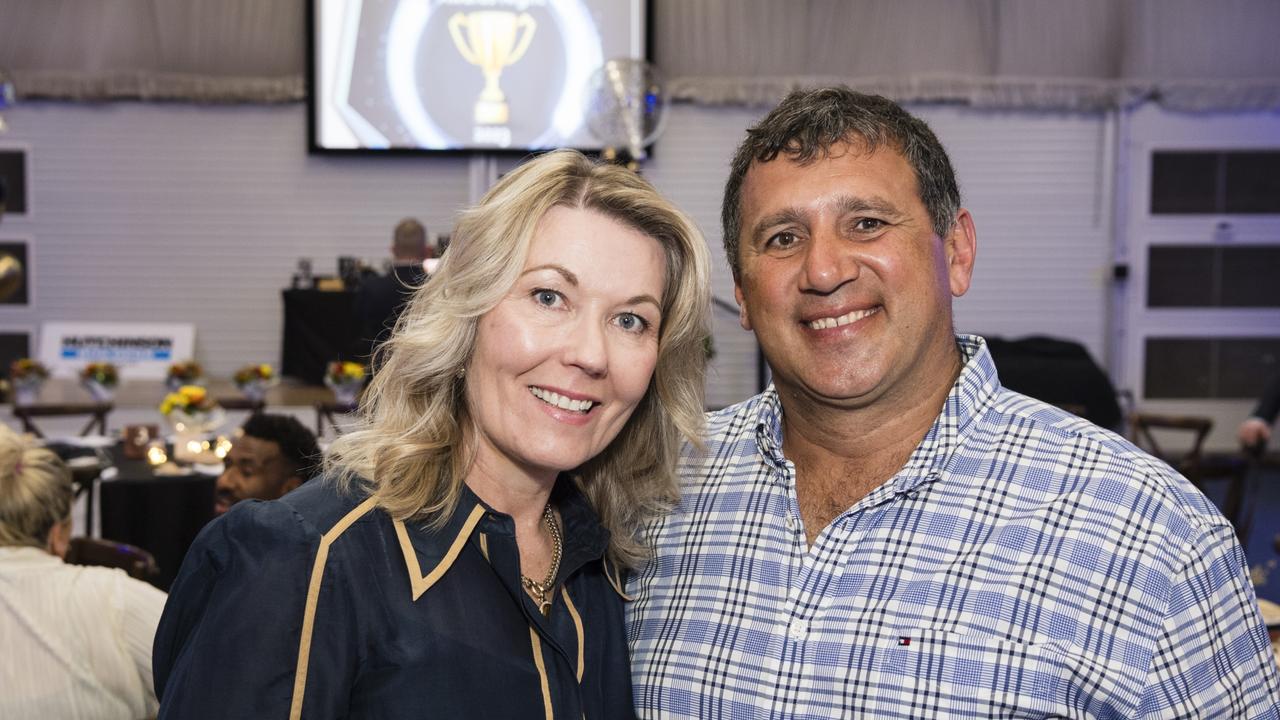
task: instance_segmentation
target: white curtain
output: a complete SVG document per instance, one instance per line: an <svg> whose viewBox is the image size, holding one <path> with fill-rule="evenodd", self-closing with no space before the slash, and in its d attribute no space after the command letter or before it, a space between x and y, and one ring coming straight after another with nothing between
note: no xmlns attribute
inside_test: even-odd
<svg viewBox="0 0 1280 720"><path fill-rule="evenodd" d="M839 81L903 101L963 102L977 106L1087 110L1126 105L1149 98L1179 110L1280 108L1280 2L1273 0L842 0L671 0L656 4L655 53L676 98L711 104L771 104L794 88Z"/></svg>
<svg viewBox="0 0 1280 720"><path fill-rule="evenodd" d="M1280 109L1280 0L652 0L656 61L676 99L704 104L771 104L793 88L838 82L906 101L960 102L985 107L1094 110L1152 99L1177 110ZM9 70L20 96L75 100L154 99L225 102L292 102L305 97L305 0L0 0L0 67Z"/></svg>
<svg viewBox="0 0 1280 720"><path fill-rule="evenodd" d="M305 97L305 6L303 0L0 0L0 66L9 70L19 96L92 101L120 99L158 99L206 102L265 102L294 101Z"/></svg>

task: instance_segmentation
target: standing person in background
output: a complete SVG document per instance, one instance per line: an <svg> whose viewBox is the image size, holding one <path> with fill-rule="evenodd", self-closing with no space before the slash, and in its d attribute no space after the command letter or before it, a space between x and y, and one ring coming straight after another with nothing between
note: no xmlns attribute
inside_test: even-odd
<svg viewBox="0 0 1280 720"><path fill-rule="evenodd" d="M722 211L724 243L744 328L754 331L774 375L763 394L710 416L705 450L688 446L681 461L681 503L645 527L655 555L631 578L628 617L637 710L644 718L1172 718L1280 718L1280 679L1233 527L1189 481L1117 436L1068 413L1003 388L983 338L953 333L952 299L968 291L976 258L976 232L945 150L926 124L889 100L840 87L794 92L748 132L732 163Z"/></svg>
<svg viewBox="0 0 1280 720"><path fill-rule="evenodd" d="M387 339L411 295L427 278L425 262L434 255L427 241L427 230L417 219L407 218L400 221L395 228L391 248L394 263L388 274L368 276L362 280L356 292L355 311L359 327L361 347L366 347L368 356L372 356L379 345Z"/></svg>
<svg viewBox="0 0 1280 720"><path fill-rule="evenodd" d="M0 717L9 720L75 720L104 719L132 720L153 715L158 707L152 685L151 646L166 594L116 568L74 566L62 562L70 541L73 490L70 470L52 451L29 444L0 423Z"/></svg>
<svg viewBox="0 0 1280 720"><path fill-rule="evenodd" d="M1243 448L1260 450L1265 447L1271 436L1271 429L1280 414L1280 372L1273 375L1260 397L1250 417L1243 421L1238 428L1238 438Z"/></svg>

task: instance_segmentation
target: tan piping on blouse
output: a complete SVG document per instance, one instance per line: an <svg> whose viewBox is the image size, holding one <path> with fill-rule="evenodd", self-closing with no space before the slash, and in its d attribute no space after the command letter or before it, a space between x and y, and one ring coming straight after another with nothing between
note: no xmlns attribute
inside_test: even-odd
<svg viewBox="0 0 1280 720"><path fill-rule="evenodd" d="M290 720L300 720L305 691L314 623L319 594L330 545L360 518L375 508L375 499L369 498L351 511L321 537L320 544L314 561L304 608L304 613L290 714Z"/></svg>
<svg viewBox="0 0 1280 720"><path fill-rule="evenodd" d="M563 587L561 591L563 597L567 608L573 620L577 636L577 681L581 683L584 671L584 651L585 639L583 623L580 616L568 592L567 587Z"/></svg>
<svg viewBox="0 0 1280 720"><path fill-rule="evenodd" d="M554 713L549 686L549 682L542 654L541 642L536 630L531 625L529 629L534 660L539 675L544 706L544 720L554 720Z"/></svg>
<svg viewBox="0 0 1280 720"><path fill-rule="evenodd" d="M613 590L625 601L630 602L635 599L626 593L622 587L620 570L615 577L616 568L611 568L612 565L607 558L603 560L604 573Z"/></svg>
<svg viewBox="0 0 1280 720"><path fill-rule="evenodd" d="M416 553L410 541L404 522L399 520L394 521L395 530L407 564L412 591L412 599L415 601L441 577L451 566L461 552L475 527L486 512L482 506L476 504L449 549L435 568L426 576L422 575Z"/></svg>

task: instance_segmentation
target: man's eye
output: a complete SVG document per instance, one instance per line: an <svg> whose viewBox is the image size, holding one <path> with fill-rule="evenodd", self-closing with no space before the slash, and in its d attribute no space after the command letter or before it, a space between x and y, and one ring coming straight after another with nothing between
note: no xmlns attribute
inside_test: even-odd
<svg viewBox="0 0 1280 720"><path fill-rule="evenodd" d="M769 238L766 244L769 247L784 249L792 246L797 242L797 238L793 232L784 231L776 234Z"/></svg>
<svg viewBox="0 0 1280 720"><path fill-rule="evenodd" d="M854 225L855 229L861 232L869 232L878 230L885 226L886 222L873 218L860 218Z"/></svg>

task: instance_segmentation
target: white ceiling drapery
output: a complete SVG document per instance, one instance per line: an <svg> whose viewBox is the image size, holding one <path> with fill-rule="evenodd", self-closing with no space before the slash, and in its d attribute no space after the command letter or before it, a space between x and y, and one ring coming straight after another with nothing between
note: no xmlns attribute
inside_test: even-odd
<svg viewBox="0 0 1280 720"><path fill-rule="evenodd" d="M1275 0L806 0L654 0L654 59L666 76L674 99L703 104L771 104L793 88L840 82L902 101L958 102L983 107L1096 111L1152 99L1173 110L1280 110L1280 46L1272 37L1280 24L1280 3ZM21 97L93 101L129 99L211 102L289 102L305 98L306 14L303 0L0 0L0 66L9 70Z"/></svg>

